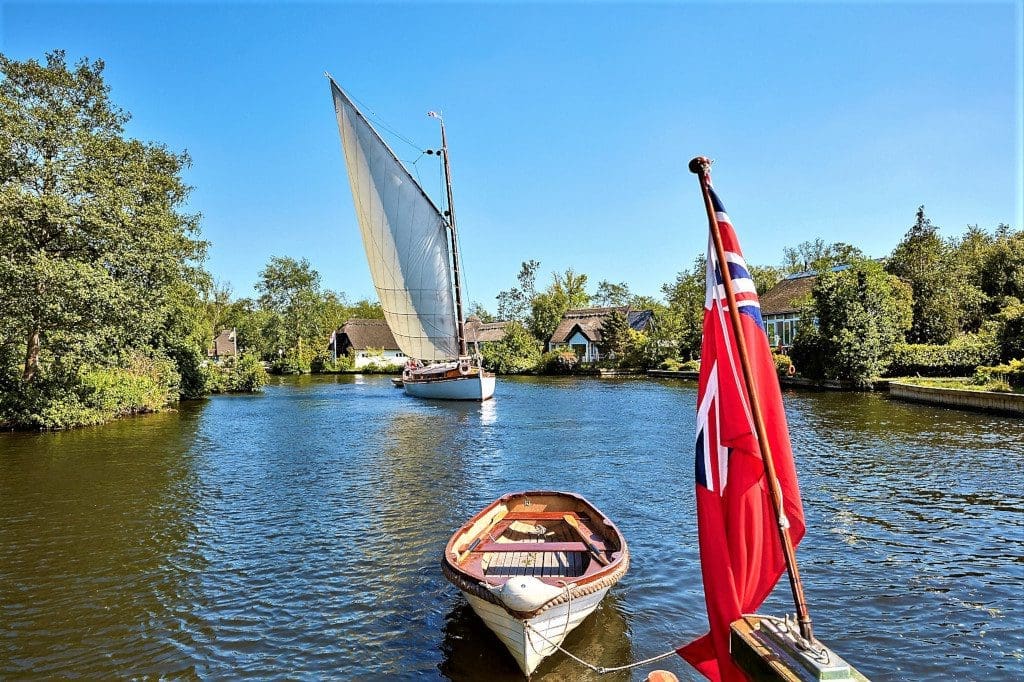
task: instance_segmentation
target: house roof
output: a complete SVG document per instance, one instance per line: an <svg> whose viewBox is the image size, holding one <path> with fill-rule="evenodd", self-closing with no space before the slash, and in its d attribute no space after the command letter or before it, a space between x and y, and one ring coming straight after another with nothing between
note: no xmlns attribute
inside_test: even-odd
<svg viewBox="0 0 1024 682"><path fill-rule="evenodd" d="M368 348L381 348L385 350L400 350L385 320L375 319L351 319L336 333L341 340L340 347L345 348L350 347L356 350L364 350Z"/></svg>
<svg viewBox="0 0 1024 682"><path fill-rule="evenodd" d="M650 324L653 318L653 312L648 310L631 311L628 306L574 309L566 311L549 341L551 343L565 343L571 338L577 328L589 341L599 343L604 339L601 330L606 319L613 312L619 312L625 316L630 327L639 331L646 329Z"/></svg>
<svg viewBox="0 0 1024 682"><path fill-rule="evenodd" d="M505 335L505 328L509 321L500 321L485 323L475 316L467 318L465 326L466 340L470 343L483 343L499 341L503 339Z"/></svg>
<svg viewBox="0 0 1024 682"><path fill-rule="evenodd" d="M212 347L208 351L208 356L217 356L234 355L236 352L235 342L236 336L235 330L224 329L214 339Z"/></svg>
<svg viewBox="0 0 1024 682"><path fill-rule="evenodd" d="M762 315L794 313L799 311L802 300L809 296L817 278L817 273L805 273L793 274L780 281L760 297L760 306Z"/></svg>

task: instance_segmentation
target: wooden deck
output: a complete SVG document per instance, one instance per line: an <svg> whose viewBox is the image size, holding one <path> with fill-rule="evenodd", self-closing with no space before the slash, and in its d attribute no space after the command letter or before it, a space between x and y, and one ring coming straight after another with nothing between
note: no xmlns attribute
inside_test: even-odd
<svg viewBox="0 0 1024 682"><path fill-rule="evenodd" d="M477 555L480 569L485 577L504 578L519 576L575 578L586 574L592 560L591 552L583 538L598 552L607 552L605 545L589 527L587 517L568 512L580 527L579 533L565 521L566 512L510 512L481 538L467 549L467 557ZM531 549L531 545L537 545L537 550Z"/></svg>
<svg viewBox="0 0 1024 682"><path fill-rule="evenodd" d="M510 521L506 518L494 531L506 526L501 534L491 533L495 541L482 546L481 566L486 577L532 576L537 577L577 577L583 575L589 562L586 546L578 540L573 530L561 520L536 520L522 521L514 519ZM546 545L543 551L530 551L523 546L531 544ZM499 548L502 544L512 545L506 550Z"/></svg>

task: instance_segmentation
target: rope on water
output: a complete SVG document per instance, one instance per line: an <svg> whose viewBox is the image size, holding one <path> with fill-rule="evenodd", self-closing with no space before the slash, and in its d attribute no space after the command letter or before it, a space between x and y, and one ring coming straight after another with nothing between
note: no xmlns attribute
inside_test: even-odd
<svg viewBox="0 0 1024 682"><path fill-rule="evenodd" d="M675 649L646 659L622 666L608 667L597 666L586 661L578 657L551 640L538 630L534 628L527 622L525 625L528 630L534 633L556 649L565 654L577 662L591 670L599 674L604 674L626 670L646 665L676 655Z"/></svg>

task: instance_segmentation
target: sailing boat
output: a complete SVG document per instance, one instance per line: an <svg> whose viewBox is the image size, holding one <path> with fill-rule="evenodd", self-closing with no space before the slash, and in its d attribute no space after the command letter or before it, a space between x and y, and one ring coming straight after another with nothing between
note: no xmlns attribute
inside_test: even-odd
<svg viewBox="0 0 1024 682"><path fill-rule="evenodd" d="M449 211L442 212L339 85L328 74L357 217L371 274L386 320L400 349L409 358L402 377L406 394L422 398L484 401L494 396L495 376L483 370L478 357L470 356L465 333L459 253L444 122L438 113L428 113L441 123L442 149L437 152L443 158Z"/></svg>

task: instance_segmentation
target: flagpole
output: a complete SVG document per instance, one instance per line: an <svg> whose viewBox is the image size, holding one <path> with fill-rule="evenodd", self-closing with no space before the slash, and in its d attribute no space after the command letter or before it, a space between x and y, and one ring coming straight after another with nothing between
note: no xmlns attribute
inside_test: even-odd
<svg viewBox="0 0 1024 682"><path fill-rule="evenodd" d="M710 172L711 160L706 157L696 157L689 162L689 170L698 176L708 217L710 230L726 296L738 353L747 390L751 412L759 445L773 509L777 522L790 584L793 594L801 636L808 641L814 641L811 621L797 564L794 546L789 531L789 523L784 511L781 491L765 427L754 376L751 366L732 283L713 203L710 194Z"/></svg>

